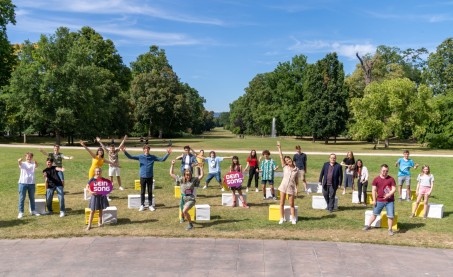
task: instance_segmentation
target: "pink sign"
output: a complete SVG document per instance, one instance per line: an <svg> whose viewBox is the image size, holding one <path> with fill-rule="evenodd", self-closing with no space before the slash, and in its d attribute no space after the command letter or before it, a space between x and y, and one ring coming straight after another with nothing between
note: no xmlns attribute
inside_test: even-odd
<svg viewBox="0 0 453 277"><path fill-rule="evenodd" d="M89 185L90 185L90 190L96 193L96 194L105 195L109 194L113 190L113 186L111 181L107 179L103 178L98 178L98 179L91 181Z"/></svg>
<svg viewBox="0 0 453 277"><path fill-rule="evenodd" d="M230 172L224 175L224 183L229 187L240 187L242 184L244 177L243 179L243 174L240 172Z"/></svg>

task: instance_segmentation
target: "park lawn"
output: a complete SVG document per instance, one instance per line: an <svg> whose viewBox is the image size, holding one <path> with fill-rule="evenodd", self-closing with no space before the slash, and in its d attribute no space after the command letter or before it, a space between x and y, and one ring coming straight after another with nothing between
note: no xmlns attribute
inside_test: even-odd
<svg viewBox="0 0 453 277"><path fill-rule="evenodd" d="M396 203L399 231L394 237L389 237L385 229L376 229L366 232L361 231L364 221L364 207L351 203L351 190L344 196L338 189L339 210L330 215L325 210L315 210L311 208L311 195L300 194L295 203L299 208L299 216L297 225L286 224L280 225L275 221L268 221L268 208L270 204L278 204L278 201L262 200L262 192L249 192L247 196L250 209L236 208L221 206L221 193L213 180L208 190L198 190L197 203L211 205L211 222L196 222L194 230L188 232L184 229L187 224L179 224L178 211L179 200L174 197L174 184L168 174L171 160L181 153L183 146L188 144L197 149L214 150L229 150L270 149L273 158L279 163L275 145L276 140L281 141L284 151L292 154L295 144L301 144L303 151L309 152L322 151L326 154L309 154L307 181L317 182L320 169L327 159L330 152L338 153L339 162L349 148L358 153L386 153L385 156L356 155L356 159L361 158L373 177L378 175L380 164L385 163L390 164L390 175L396 176L397 170L394 163L403 148L410 148L412 153L420 153L451 154L451 151L431 151L416 145L395 144L389 150L371 151L371 144L341 142L327 145L289 138L272 138L248 137L241 139L222 131L217 130L203 137L184 138L172 140L174 151L166 162L155 164L156 189L154 192L157 210L140 212L127 208L127 194L140 194L134 190L134 181L138 176L138 161L129 160L121 153L120 158L124 191L114 190L110 204L118 208L118 223L100 228L95 227L89 232L85 231L84 209L89 203L83 199L83 189L86 183L91 160L87 152L78 147L62 147L62 152L67 155L74 155L74 160L64 160L66 185L65 196L67 216L60 219L58 215L33 217L28 214L28 204L25 205L25 217L21 220L17 220L18 204L17 182L19 173L16 160L28 151L33 152L39 165L36 176L37 183L44 182L40 173L44 167L45 156L38 152L38 148L32 145L28 148L17 147L7 148L0 147L1 188L0 193L0 238L8 239L31 238L50 238L84 236L142 236L231 238L262 239L315 240L346 242L361 242L430 247L453 248L453 223L452 210L453 190L449 184L453 174L447 167L451 158L441 157L412 157L420 165L428 163L435 177L435 187L430 202L444 204L444 218L424 220L420 218L409 219L411 204L406 202ZM153 148L161 148L151 153L162 157L168 140L156 140L149 140ZM141 153L141 149L132 147L141 145L138 140L131 140L127 146L132 154ZM229 156L237 154L244 167L247 154L223 152L218 156ZM222 173L226 172L230 162L226 159L222 164ZM413 170L413 189L416 185L415 179L419 170ZM107 165L104 165L104 178L108 175ZM281 178L276 178L276 189L280 182ZM52 146L50 141L45 146Z"/></svg>

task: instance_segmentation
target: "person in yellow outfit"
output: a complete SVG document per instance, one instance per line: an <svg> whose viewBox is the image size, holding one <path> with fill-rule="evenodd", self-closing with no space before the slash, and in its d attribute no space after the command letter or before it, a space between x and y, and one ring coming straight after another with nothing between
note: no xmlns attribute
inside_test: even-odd
<svg viewBox="0 0 453 277"><path fill-rule="evenodd" d="M89 170L89 174L88 179L90 179L94 177L95 173L95 168L99 167L101 169L104 163L105 162L109 164L111 164L112 163L108 160L105 160L104 157L104 151L101 147L97 149L97 153L95 154L87 147L83 141L78 142L87 150L92 157L92 162L91 166Z"/></svg>

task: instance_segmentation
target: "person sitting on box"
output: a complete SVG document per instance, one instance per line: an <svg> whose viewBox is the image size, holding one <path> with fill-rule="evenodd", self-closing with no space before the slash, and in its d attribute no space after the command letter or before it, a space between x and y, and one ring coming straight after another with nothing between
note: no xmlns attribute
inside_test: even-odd
<svg viewBox="0 0 453 277"><path fill-rule="evenodd" d="M423 218L427 219L428 206L428 202L430 195L431 195L434 184L434 177L430 172L430 167L427 165L423 165L422 169L422 173L418 175L417 180L418 182L416 190L417 199L414 208L410 217L414 217L420 203L422 197L424 197L424 201Z"/></svg>
<svg viewBox="0 0 453 277"><path fill-rule="evenodd" d="M239 195L239 197L242 202L243 207L245 208L249 208L242 194L242 186L236 187L233 186L229 188L231 189L233 196L233 202L232 207L236 207L236 199L235 192L237 191ZM240 165L239 160L240 159L236 156L233 156L232 160L232 164L230 166L230 172L242 172L242 165Z"/></svg>
<svg viewBox="0 0 453 277"><path fill-rule="evenodd" d="M91 190L90 183L93 182L98 182L100 178L101 179L108 181L110 181L109 180L102 177L102 170L99 166L94 169L94 177L89 180L87 184L86 188L88 191L92 196L89 203L90 212L88 225L85 230L89 231L91 228L91 226L94 214L98 209L99 213L99 217L98 226L101 227L103 226L102 213L102 211L108 207L109 207L109 203L106 195L101 194Z"/></svg>
<svg viewBox="0 0 453 277"><path fill-rule="evenodd" d="M294 200L297 196L299 181L299 170L296 166L293 160L288 156L283 156L281 148L280 142L277 142L277 146L283 170L283 178L281 183L278 189L280 192L280 219L279 224L283 224L285 221L284 209L286 194L288 194L289 198L291 213L290 220L292 224L296 224L296 222Z"/></svg>
<svg viewBox="0 0 453 277"><path fill-rule="evenodd" d="M43 171L43 177L45 178L46 192L46 200L47 210L46 214L53 214L52 203L55 190L57 191L58 198L60 207L60 217L65 217L65 211L64 188L64 184L60 177L59 172L63 172L65 168L54 166L54 162L52 158L47 158L46 167Z"/></svg>
<svg viewBox="0 0 453 277"><path fill-rule="evenodd" d="M185 218L189 222L188 227L187 225L186 230L190 230L194 228L193 227L192 219L189 213L189 210L194 207L196 201L193 193L195 188L195 187L199 187L200 180L203 178L203 171L199 176L195 177L192 176L192 172L188 169L184 169L184 176L179 176L174 174L174 165L176 161L172 159L170 170L170 175L176 182L180 187L181 196L180 201L180 208L181 216L180 223L183 223Z"/></svg>

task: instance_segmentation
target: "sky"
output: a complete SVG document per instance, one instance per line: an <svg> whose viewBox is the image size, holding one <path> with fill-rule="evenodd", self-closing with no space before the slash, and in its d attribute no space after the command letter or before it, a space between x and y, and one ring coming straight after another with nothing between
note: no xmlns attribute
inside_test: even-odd
<svg viewBox="0 0 453 277"><path fill-rule="evenodd" d="M127 67L141 54L146 53L151 45L156 45L165 51L168 61L182 82L189 84L206 100L205 107L208 111L221 112L229 111L231 103L243 95L250 81L258 74L273 71L279 63L290 61L295 55L306 55L309 63L314 63L329 53L336 52L344 66L345 74L353 73L357 64L356 51L361 55L374 52L377 46L384 45L403 49L425 47L431 52L446 39L452 36L453 16L453 1L421 0L376 1L330 0L149 0L13 0L16 10L16 25L8 25L8 37L11 43L36 42L42 34L51 36L61 25L77 32L84 26L90 26L105 38L112 40Z"/></svg>

